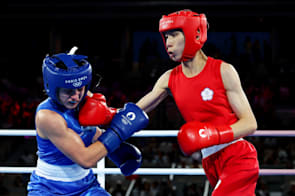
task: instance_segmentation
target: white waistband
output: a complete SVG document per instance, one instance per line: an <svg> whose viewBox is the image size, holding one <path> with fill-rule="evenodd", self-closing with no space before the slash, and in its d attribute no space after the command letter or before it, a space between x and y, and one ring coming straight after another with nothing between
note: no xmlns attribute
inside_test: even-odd
<svg viewBox="0 0 295 196"><path fill-rule="evenodd" d="M238 141L244 140L242 139L244 138L240 138L238 139L228 143L217 145L212 146L207 148L205 148L201 150L203 158L205 158L213 154L226 147Z"/></svg>
<svg viewBox="0 0 295 196"><path fill-rule="evenodd" d="M38 158L36 172L37 175L45 178L48 179L56 181L70 182L82 179L88 175L90 171L90 169L85 169L80 166L76 164L63 166L64 165L55 165L49 164L44 161Z"/></svg>

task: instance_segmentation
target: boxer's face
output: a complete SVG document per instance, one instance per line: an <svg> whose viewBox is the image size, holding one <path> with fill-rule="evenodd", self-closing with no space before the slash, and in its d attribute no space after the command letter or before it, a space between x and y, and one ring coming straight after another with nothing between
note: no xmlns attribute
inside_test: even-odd
<svg viewBox="0 0 295 196"><path fill-rule="evenodd" d="M179 61L181 59L185 45L185 38L183 32L180 30L172 30L164 33L164 34L166 41L166 46L168 54L171 60L175 61Z"/></svg>
<svg viewBox="0 0 295 196"><path fill-rule="evenodd" d="M68 109L72 109L76 108L81 101L84 95L85 91L85 86L82 87L77 89L60 88L58 91L58 96L60 103L66 107Z"/></svg>

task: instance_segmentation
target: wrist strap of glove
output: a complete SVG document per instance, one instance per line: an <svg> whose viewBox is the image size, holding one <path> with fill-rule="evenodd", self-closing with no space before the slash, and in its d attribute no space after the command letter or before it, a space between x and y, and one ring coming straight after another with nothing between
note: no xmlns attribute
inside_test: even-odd
<svg viewBox="0 0 295 196"><path fill-rule="evenodd" d="M102 142L106 148L108 152L109 155L111 153L119 147L122 142L119 136L115 131L108 129L98 138L98 141Z"/></svg>
<svg viewBox="0 0 295 196"><path fill-rule="evenodd" d="M220 126L218 127L217 128L217 129L219 133L220 137L219 142L219 144L222 144L230 142L234 140L234 134L232 128L229 126Z"/></svg>

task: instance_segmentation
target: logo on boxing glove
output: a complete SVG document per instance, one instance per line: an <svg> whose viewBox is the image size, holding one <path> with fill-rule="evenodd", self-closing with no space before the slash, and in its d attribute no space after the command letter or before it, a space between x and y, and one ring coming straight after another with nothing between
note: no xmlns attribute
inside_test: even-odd
<svg viewBox="0 0 295 196"><path fill-rule="evenodd" d="M123 124L127 125L128 124L132 125L130 124L132 124L131 121L135 120L136 116L134 112L129 112L125 115L127 116L122 115L122 120L121 120Z"/></svg>
<svg viewBox="0 0 295 196"><path fill-rule="evenodd" d="M199 133L200 137L204 138L208 137L209 138L212 134L209 128L208 130L206 126L204 129L199 129Z"/></svg>
<svg viewBox="0 0 295 196"><path fill-rule="evenodd" d="M199 133L200 137L204 138L207 137L206 129L199 129Z"/></svg>
<svg viewBox="0 0 295 196"><path fill-rule="evenodd" d="M126 116L132 121L136 118L136 116L134 112L128 112Z"/></svg>

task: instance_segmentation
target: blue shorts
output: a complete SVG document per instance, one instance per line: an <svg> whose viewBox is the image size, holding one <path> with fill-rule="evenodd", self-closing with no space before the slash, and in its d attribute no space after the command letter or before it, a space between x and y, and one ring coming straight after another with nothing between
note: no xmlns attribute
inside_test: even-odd
<svg viewBox="0 0 295 196"><path fill-rule="evenodd" d="M30 181L27 187L28 192L28 196L41 196L39 195L46 196L62 195L73 196L111 196L108 192L101 187L93 173L94 172L91 172L84 178L83 179L71 182L67 182L50 180L47 179L39 176L34 172L31 174Z"/></svg>

